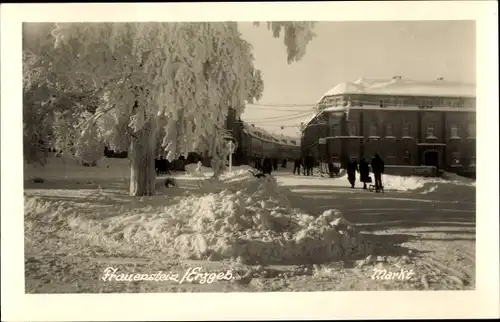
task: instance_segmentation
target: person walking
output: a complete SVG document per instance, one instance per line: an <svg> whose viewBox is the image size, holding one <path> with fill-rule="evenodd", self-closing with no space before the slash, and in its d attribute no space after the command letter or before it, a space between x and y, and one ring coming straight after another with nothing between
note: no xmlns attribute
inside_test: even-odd
<svg viewBox="0 0 500 322"><path fill-rule="evenodd" d="M375 184L375 190L378 194L382 188L383 189L381 177L384 172L384 162L377 152L375 154L371 162L372 170L374 174Z"/></svg>
<svg viewBox="0 0 500 322"><path fill-rule="evenodd" d="M264 174L268 174L271 175L273 168L271 159L267 157L265 157L262 164L262 171Z"/></svg>
<svg viewBox="0 0 500 322"><path fill-rule="evenodd" d="M310 155L312 156L309 156L309 171L310 171L309 175L311 176L315 175L313 173L313 171L315 165L315 161L316 161L314 157L314 156Z"/></svg>
<svg viewBox="0 0 500 322"><path fill-rule="evenodd" d="M347 171L348 180L351 185L351 188L354 188L355 186L356 172L358 170L358 166L357 161L353 158L351 158L348 162L346 169Z"/></svg>
<svg viewBox="0 0 500 322"><path fill-rule="evenodd" d="M297 174L300 175L301 162L300 158L296 158L294 161L294 166L293 175L294 173L295 175L297 170Z"/></svg>
<svg viewBox="0 0 500 322"><path fill-rule="evenodd" d="M310 176L311 170L311 157L312 156L308 155L306 156L305 157L305 163L304 161L305 165L306 175L309 176Z"/></svg>
<svg viewBox="0 0 500 322"><path fill-rule="evenodd" d="M363 189L367 189L367 183L371 182L370 181L369 172L369 165L367 161L365 159L363 155L360 159L359 164L360 181L363 182Z"/></svg>

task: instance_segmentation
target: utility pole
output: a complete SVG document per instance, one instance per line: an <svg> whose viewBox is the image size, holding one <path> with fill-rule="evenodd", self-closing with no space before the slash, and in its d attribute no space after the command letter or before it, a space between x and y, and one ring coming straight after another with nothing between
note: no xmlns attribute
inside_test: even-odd
<svg viewBox="0 0 500 322"><path fill-rule="evenodd" d="M228 142L229 154L229 172L232 172L232 155L234 151L234 145L232 141L231 140Z"/></svg>

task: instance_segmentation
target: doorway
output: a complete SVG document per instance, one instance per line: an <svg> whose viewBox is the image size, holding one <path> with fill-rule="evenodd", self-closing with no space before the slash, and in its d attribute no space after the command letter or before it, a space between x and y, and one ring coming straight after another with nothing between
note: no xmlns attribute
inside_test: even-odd
<svg viewBox="0 0 500 322"><path fill-rule="evenodd" d="M425 151L424 152L424 165L427 166L433 166L437 168L439 168L439 151L435 150L427 150Z"/></svg>

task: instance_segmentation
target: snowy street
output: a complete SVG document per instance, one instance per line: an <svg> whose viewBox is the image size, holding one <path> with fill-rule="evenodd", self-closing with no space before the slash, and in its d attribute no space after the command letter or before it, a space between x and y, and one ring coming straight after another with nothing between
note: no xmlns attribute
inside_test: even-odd
<svg viewBox="0 0 500 322"><path fill-rule="evenodd" d="M282 169L273 174L277 182L253 178L245 167L236 168L233 175L226 175L218 185L189 174L176 174L179 187L159 190L157 196L138 199L127 196L127 182L117 178L127 171L125 160L109 160L93 170L95 174L83 179L77 170L83 168L68 165L65 171L58 163L55 168L26 169L25 183L26 277L26 293L97 292L274 291L440 289L473 289L475 285L474 261L475 255L475 186L468 181L446 181L438 179L387 177L385 185L393 188L379 194L361 190L359 183L356 189L349 188L345 177L335 179L297 176ZM287 263L287 248L299 243L299 232L290 231L297 241L267 256L277 256L280 260L258 263L244 262L262 254L259 243L265 242L270 247L279 240L288 245L288 239L279 238L277 223L285 218L297 218L297 227L312 227L313 222L301 218L300 212L316 216L333 208L376 246L346 255L325 252L322 256L330 260L302 259ZM111 266L127 272L152 273L158 271L184 271L190 267L201 266L207 271L229 269L241 277L251 275L249 282L183 283L149 282L133 283L105 282L101 280L104 269ZM231 237L223 240L224 247L235 247L233 241L245 239L248 243L247 252L240 252L240 258L224 258L224 250L214 243L221 233ZM385 269L389 271L414 270L415 276L408 281L372 279L374 269ZM191 244L189 231L196 232L193 237L200 238L221 257L206 258L199 250L199 244ZM259 224L242 235L236 227L255 218L267 218L267 230ZM186 227L188 240L174 232L178 229L170 225L171 219ZM211 227L219 220L210 218L223 218L223 228L214 231ZM312 246L303 244L301 252L306 257ZM34 183L32 178L45 175L45 183ZM237 199L248 194L252 195L242 205ZM318 245L324 242L318 235L310 235ZM315 234L325 230L319 225Z"/></svg>

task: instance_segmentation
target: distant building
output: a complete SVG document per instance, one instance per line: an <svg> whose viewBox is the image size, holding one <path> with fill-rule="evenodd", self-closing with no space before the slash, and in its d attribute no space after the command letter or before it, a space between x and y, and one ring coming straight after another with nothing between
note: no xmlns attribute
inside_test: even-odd
<svg viewBox="0 0 500 322"><path fill-rule="evenodd" d="M317 104L317 112L302 128L301 148L303 154L313 154L325 160L334 156L345 162L350 157L364 156L370 159L374 153L378 152L388 165L410 165L414 166L425 165L435 166L439 169L461 173L475 173L476 155L476 103L475 84L469 84L447 81L442 78L429 81L406 80L400 77L387 80L369 79L362 78L353 82L346 82L339 84L325 94Z"/></svg>
<svg viewBox="0 0 500 322"><path fill-rule="evenodd" d="M237 148L234 154L235 164L249 164L254 158L261 157L267 157L281 159L289 158L290 159L297 158L300 154L300 139L271 133L252 124L246 123L236 116L234 109L230 108L226 121L226 129L230 132L233 139L237 144Z"/></svg>

